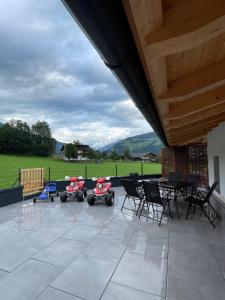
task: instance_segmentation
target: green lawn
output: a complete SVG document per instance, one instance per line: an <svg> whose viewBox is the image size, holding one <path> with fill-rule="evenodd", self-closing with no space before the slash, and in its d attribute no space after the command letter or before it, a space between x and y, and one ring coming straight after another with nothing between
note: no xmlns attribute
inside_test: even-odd
<svg viewBox="0 0 225 300"><path fill-rule="evenodd" d="M132 172L137 172L141 175L142 169L141 165L143 165L143 174L161 174L161 164L157 163L126 162L115 162L107 161L97 164L92 162L88 163L83 163L65 162L61 160L52 158L32 157L26 156L4 155L0 155L0 188L9 187L13 185L18 177L18 170L21 168L27 168L44 167L46 171L45 170L45 174L46 180L48 177L48 168L51 167L51 180L64 179L65 176L81 176L85 177L85 165L87 170L87 177L110 176L116 176L116 164L117 166L117 175L120 176L127 175Z"/></svg>

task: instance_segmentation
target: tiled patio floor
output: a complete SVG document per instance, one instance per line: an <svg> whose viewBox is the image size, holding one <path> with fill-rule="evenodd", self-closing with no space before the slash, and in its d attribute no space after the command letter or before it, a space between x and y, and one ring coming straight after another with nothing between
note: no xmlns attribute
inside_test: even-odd
<svg viewBox="0 0 225 300"><path fill-rule="evenodd" d="M183 210L179 221L174 214L174 220L165 220L160 228L158 223L147 221L143 217L141 221L130 212L121 213L120 209L123 198L123 190L115 187L116 195L116 201L114 207L107 207L103 205L88 206L86 202L82 203L74 202L61 203L58 198L54 203L40 203L34 204L30 201L0 208L0 299L29 300L35 299L44 300L71 300L75 299L98 300L157 300L161 299L176 300L214 300L225 299L225 222L220 222L214 230L206 220L197 216L185 222Z"/></svg>

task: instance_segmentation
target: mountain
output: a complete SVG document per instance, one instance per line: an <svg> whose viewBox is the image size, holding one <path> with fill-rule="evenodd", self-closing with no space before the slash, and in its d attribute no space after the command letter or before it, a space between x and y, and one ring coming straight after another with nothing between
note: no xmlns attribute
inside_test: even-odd
<svg viewBox="0 0 225 300"><path fill-rule="evenodd" d="M151 133L147 133L126 138L113 144L110 144L103 147L99 150L102 151L111 152L114 148L119 154L123 154L124 149L128 148L132 154L144 154L150 152L154 152L152 153L159 154L160 150L163 146L162 142L154 132L149 132Z"/></svg>
<svg viewBox="0 0 225 300"><path fill-rule="evenodd" d="M4 124L0 122L0 126L1 128Z"/></svg>

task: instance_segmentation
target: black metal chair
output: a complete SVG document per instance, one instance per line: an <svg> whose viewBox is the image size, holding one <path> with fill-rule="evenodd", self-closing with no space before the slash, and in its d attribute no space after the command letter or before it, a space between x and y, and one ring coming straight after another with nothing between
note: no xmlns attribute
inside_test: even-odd
<svg viewBox="0 0 225 300"><path fill-rule="evenodd" d="M220 221L221 219L221 218L217 211L215 209L210 202L210 199L218 183L216 180L206 194L204 195L200 192L197 193L196 196L197 197L191 196L186 199L189 201L189 204L186 216L186 220L188 219L189 213L192 208L193 213L195 212L196 208L196 206L199 206L201 210L201 211L206 217L214 228L215 228L215 226L214 221L218 218ZM214 219L211 219L210 214L206 209L207 207L212 210L215 214L215 215Z"/></svg>
<svg viewBox="0 0 225 300"><path fill-rule="evenodd" d="M160 219L158 219L158 214L157 217L157 221L159 221L159 226L161 225L163 214L164 216L165 209L168 204L169 212L172 219L172 215L169 200L170 202L169 194L171 193L164 194L163 197L160 193L160 191L159 186L157 182L150 182L152 181L147 182L143 181L143 185L144 193L145 196L143 201L142 202L142 206L140 211L139 218L142 216L142 213L145 206L147 206L148 214L149 215L150 204L152 207L153 213L153 217L152 219L154 220L155 211L159 212L157 211L157 206L161 206L162 208ZM154 206L156 206L156 207L156 211L155 209ZM146 216L144 216L148 218L150 217Z"/></svg>
<svg viewBox="0 0 225 300"><path fill-rule="evenodd" d="M200 176L198 175L192 174L188 174L185 181L189 184L189 183L192 185L188 186L187 185L186 191L186 195L193 195L197 193L197 189L199 184L200 178Z"/></svg>
<svg viewBox="0 0 225 300"><path fill-rule="evenodd" d="M126 193L121 209L122 212L123 208L134 211L136 211L136 215L137 215L142 202L144 197L144 193L138 190L138 188L135 183L131 180L127 179L121 179L122 186L123 186L126 192ZM127 199L128 201L132 200L132 202L133 202L135 210L124 206Z"/></svg>
<svg viewBox="0 0 225 300"><path fill-rule="evenodd" d="M170 172L168 175L168 181L171 182L177 182L181 181L181 173L177 172Z"/></svg>
<svg viewBox="0 0 225 300"><path fill-rule="evenodd" d="M141 187L142 189L142 184L143 183L139 182L139 174L137 173L130 173L129 175L129 179L133 181L139 190L140 190Z"/></svg>

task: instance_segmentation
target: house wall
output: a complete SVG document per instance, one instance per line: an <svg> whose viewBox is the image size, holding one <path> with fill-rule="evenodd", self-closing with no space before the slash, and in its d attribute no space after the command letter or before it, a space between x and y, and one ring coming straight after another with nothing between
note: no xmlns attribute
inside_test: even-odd
<svg viewBox="0 0 225 300"><path fill-rule="evenodd" d="M224 196L225 198L225 122L223 122L216 128L209 132L207 137L208 143L208 161L209 181L210 186L214 181L214 156L219 156L219 163L220 183L220 194Z"/></svg>

